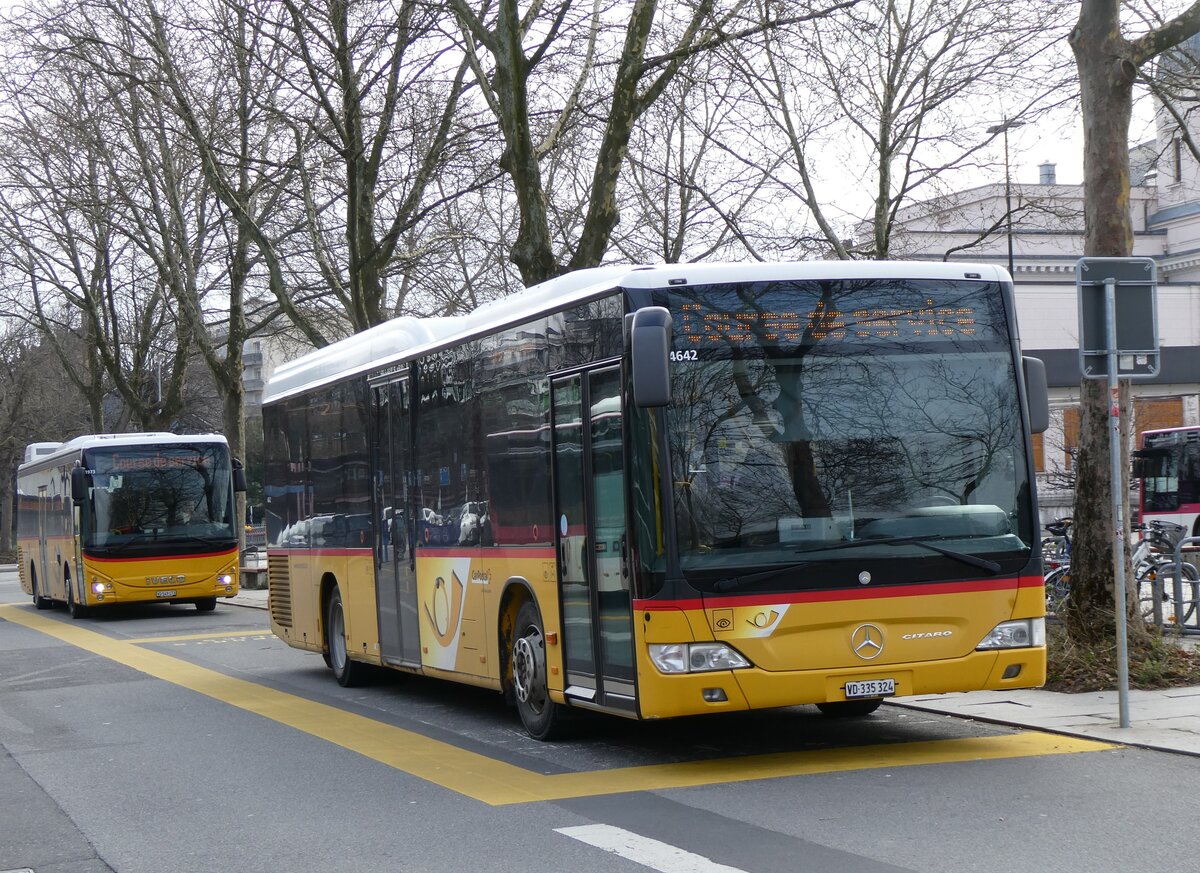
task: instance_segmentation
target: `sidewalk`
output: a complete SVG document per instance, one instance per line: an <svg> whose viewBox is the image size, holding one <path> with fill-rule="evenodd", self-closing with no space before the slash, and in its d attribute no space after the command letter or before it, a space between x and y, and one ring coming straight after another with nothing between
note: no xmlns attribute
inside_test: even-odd
<svg viewBox="0 0 1200 873"><path fill-rule="evenodd" d="M1019 727L1083 737L1127 745L1200 756L1200 687L1184 687L1149 691L1131 690L1129 696L1129 728L1119 727L1119 704L1117 691L1070 694L1038 690L983 691L898 699L890 703L901 707ZM267 609L267 590L240 590L236 597L220 602L258 609ZM1200 645L1194 637L1184 645Z"/></svg>
<svg viewBox="0 0 1200 873"><path fill-rule="evenodd" d="M268 592L267 588L254 589L239 588L239 593L232 598L223 598L218 601L219 604L230 604L243 607L255 608L264 610L268 608Z"/></svg>
<svg viewBox="0 0 1200 873"><path fill-rule="evenodd" d="M1184 687L1148 691L1134 690L1129 691L1129 728L1119 727L1119 703L1117 691L1070 694L1038 690L983 691L901 699L894 702L903 707L1117 743L1200 756L1200 687Z"/></svg>

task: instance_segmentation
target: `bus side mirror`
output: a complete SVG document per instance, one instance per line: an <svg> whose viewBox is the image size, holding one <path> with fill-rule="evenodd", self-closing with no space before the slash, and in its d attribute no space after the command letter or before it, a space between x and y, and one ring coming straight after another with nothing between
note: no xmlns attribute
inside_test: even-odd
<svg viewBox="0 0 1200 873"><path fill-rule="evenodd" d="M232 459L233 475L233 483L235 492L246 492L246 480L244 466L242 462L237 458Z"/></svg>
<svg viewBox="0 0 1200 873"><path fill-rule="evenodd" d="M1032 433L1043 433L1049 428L1049 410L1048 387L1044 361L1035 357L1023 356L1022 361L1030 427Z"/></svg>
<svg viewBox="0 0 1200 873"><path fill-rule="evenodd" d="M85 471L82 466L77 466L72 468L71 475L71 493L73 502L77 505L81 504L86 500L87 494L87 480Z"/></svg>
<svg viewBox="0 0 1200 873"><path fill-rule="evenodd" d="M634 404L640 407L665 407L670 402L670 382L669 357L671 342L671 314L666 308L654 306L637 310L633 313L630 331L630 345Z"/></svg>

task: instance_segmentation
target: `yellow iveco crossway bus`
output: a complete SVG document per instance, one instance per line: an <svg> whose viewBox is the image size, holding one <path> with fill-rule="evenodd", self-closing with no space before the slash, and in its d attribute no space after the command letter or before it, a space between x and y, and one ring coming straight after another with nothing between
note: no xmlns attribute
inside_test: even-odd
<svg viewBox="0 0 1200 873"><path fill-rule="evenodd" d="M139 602L193 603L199 611L213 611L219 597L233 597L238 591L238 538L235 491L246 488L240 463L231 458L226 439L218 435L176 435L168 433L129 433L80 436L62 444L39 443L29 446L17 474L17 535L21 586L40 610L59 602L66 604L72 617L82 617L89 609Z"/></svg>
<svg viewBox="0 0 1200 873"><path fill-rule="evenodd" d="M399 318L280 366L269 381L264 408L270 619L274 632L293 646L323 653L339 683L356 684L378 665L492 688L510 697L530 735L549 739L573 707L647 719L814 703L829 715L866 715L889 696L1039 686L1045 677L1044 602L1029 433L1046 428L1045 369L1020 354L1010 277L996 266L960 263L812 262L605 267L568 274L454 318Z"/></svg>

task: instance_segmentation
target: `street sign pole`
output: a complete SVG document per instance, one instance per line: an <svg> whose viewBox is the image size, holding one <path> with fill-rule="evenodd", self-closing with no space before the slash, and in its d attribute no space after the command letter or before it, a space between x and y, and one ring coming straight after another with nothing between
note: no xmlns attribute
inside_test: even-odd
<svg viewBox="0 0 1200 873"><path fill-rule="evenodd" d="M1151 258L1085 258L1076 263L1076 281L1079 300L1080 345L1079 356L1081 372L1086 379L1107 378L1109 395L1110 471L1112 501L1115 626L1117 652L1119 723L1122 728L1130 727L1126 573L1125 510L1121 444L1119 380L1123 377L1129 379L1151 379L1158 375L1160 366L1156 305L1156 265ZM1100 358L1104 359L1104 374L1100 372Z"/></svg>
<svg viewBox="0 0 1200 873"><path fill-rule="evenodd" d="M1117 651L1119 727L1130 728L1128 655L1127 644L1127 595L1125 585L1125 552L1121 454L1120 409L1116 328L1116 280L1110 276L1104 280L1105 296L1107 355L1107 370L1110 406L1109 415L1111 483L1114 534L1113 541L1114 590L1116 610L1115 625Z"/></svg>

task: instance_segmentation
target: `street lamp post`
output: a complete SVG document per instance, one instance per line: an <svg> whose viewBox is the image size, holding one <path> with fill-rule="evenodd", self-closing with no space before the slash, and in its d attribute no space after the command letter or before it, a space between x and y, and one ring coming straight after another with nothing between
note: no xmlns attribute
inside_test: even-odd
<svg viewBox="0 0 1200 873"><path fill-rule="evenodd" d="M1011 186L1008 139L1008 129L1023 126L1025 122L1018 120L1010 120L1006 119L1000 124L986 128L989 134L1001 133L1003 137L1005 176L1006 234L1007 240L1008 270L1012 278L1014 271L1014 259L1013 244Z"/></svg>

